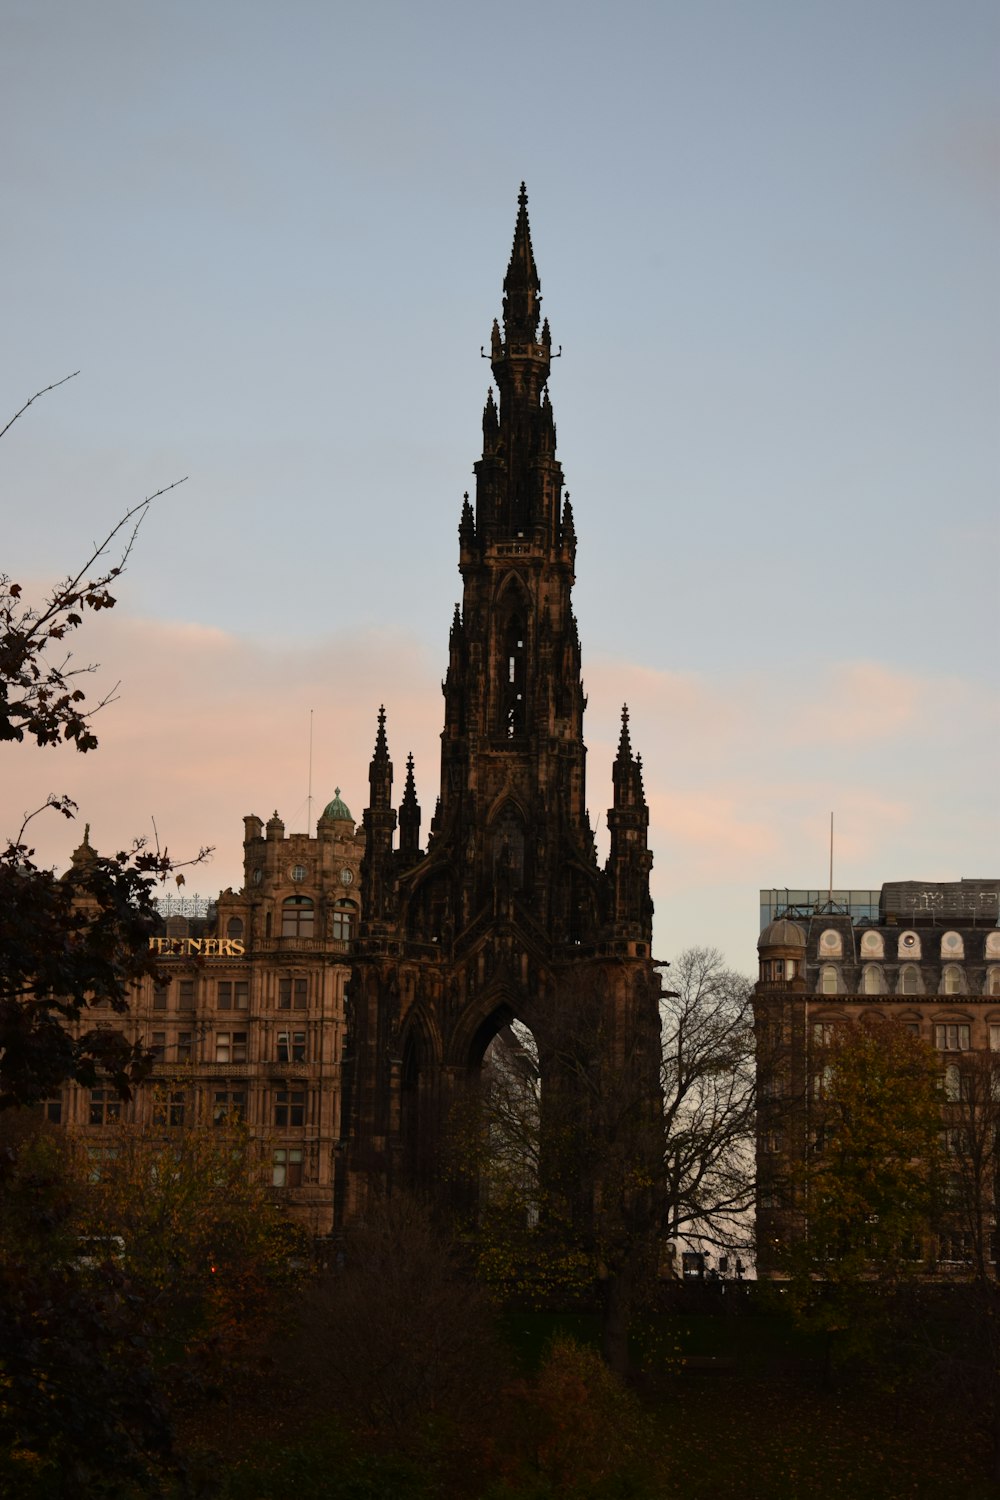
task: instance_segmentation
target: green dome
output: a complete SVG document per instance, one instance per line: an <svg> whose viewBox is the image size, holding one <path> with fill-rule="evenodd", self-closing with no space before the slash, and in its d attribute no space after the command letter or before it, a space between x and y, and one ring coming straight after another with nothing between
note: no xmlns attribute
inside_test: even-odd
<svg viewBox="0 0 1000 1500"><path fill-rule="evenodd" d="M323 818L332 821L346 821L355 822L349 809L340 797L340 790L338 786L335 790L335 798L324 808Z"/></svg>

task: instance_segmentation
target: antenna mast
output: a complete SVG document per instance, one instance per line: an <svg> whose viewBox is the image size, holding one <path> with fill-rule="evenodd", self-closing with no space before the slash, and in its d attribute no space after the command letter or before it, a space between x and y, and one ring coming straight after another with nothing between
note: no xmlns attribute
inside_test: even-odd
<svg viewBox="0 0 1000 1500"><path fill-rule="evenodd" d="M313 709L310 709L309 724L309 746L308 769L307 814L307 837L311 837L312 827L312 776L313 754Z"/></svg>
<svg viewBox="0 0 1000 1500"><path fill-rule="evenodd" d="M830 819L829 865L828 907L832 912L832 901L833 859L834 815L831 810Z"/></svg>

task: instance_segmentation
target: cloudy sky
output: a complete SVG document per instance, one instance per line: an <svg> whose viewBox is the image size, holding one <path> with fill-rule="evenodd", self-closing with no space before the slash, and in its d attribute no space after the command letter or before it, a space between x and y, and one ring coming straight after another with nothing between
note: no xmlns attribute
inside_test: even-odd
<svg viewBox="0 0 1000 1500"><path fill-rule="evenodd" d="M397 780L412 748L426 823L434 804L448 626L459 591L456 526L477 451L490 367L479 354L499 305L521 177L526 178L545 309L562 350L550 386L579 535L576 602L584 653L591 815L603 835L620 704L627 697L650 798L658 956L712 942L744 970L755 964L758 887L825 885L830 811L835 812L835 885L996 875L1000 869L997 777L1000 321L1000 10L993 0L678 0L316 3L237 0L1 0L0 9L4 310L0 424L35 390L78 368L81 375L31 408L0 444L3 568L40 596L139 498L186 474L187 483L151 508L113 613L94 622L77 648L119 700L101 714L96 755L3 749L0 833L53 790L74 795L104 850L157 829L178 856L214 844L214 862L190 881L207 895L241 880L242 815L280 810L290 830L307 826L310 709L316 806L338 787L360 819L378 705L385 701ZM39 857L62 866L81 832L53 817L33 824Z"/></svg>

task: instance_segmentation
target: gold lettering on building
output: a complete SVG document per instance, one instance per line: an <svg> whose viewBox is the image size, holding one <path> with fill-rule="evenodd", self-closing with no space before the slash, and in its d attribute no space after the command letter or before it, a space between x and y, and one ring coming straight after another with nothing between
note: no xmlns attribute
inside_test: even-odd
<svg viewBox="0 0 1000 1500"><path fill-rule="evenodd" d="M235 938L191 938L149 937L149 950L161 956L243 957L245 953L244 940Z"/></svg>

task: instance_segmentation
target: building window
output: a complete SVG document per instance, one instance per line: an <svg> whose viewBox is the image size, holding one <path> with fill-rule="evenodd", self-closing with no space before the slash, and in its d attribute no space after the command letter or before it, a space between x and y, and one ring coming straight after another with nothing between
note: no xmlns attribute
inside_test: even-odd
<svg viewBox="0 0 1000 1500"><path fill-rule="evenodd" d="M182 1010L191 1010L195 1008L195 981L190 979L185 980L181 979L179 983L178 1008Z"/></svg>
<svg viewBox="0 0 1000 1500"><path fill-rule="evenodd" d="M167 1035L166 1031L154 1031L151 1037L150 1052L154 1065L162 1064L165 1060Z"/></svg>
<svg viewBox="0 0 1000 1500"><path fill-rule="evenodd" d="M881 934L874 931L868 931L861 936L861 952L864 957L880 958L884 957L884 943Z"/></svg>
<svg viewBox="0 0 1000 1500"><path fill-rule="evenodd" d="M955 1051L964 1051L970 1049L970 1024L935 1024L934 1029L935 1047L940 1050Z"/></svg>
<svg viewBox="0 0 1000 1500"><path fill-rule="evenodd" d="M281 1127L302 1126L305 1122L305 1090L280 1090L276 1092L275 1111L275 1125Z"/></svg>
<svg viewBox="0 0 1000 1500"><path fill-rule="evenodd" d="M911 964L903 965L900 976L898 994L914 995L920 993L920 976L918 966Z"/></svg>
<svg viewBox="0 0 1000 1500"><path fill-rule="evenodd" d="M307 1005L307 980L303 978L280 978L279 983L279 1009L305 1009Z"/></svg>
<svg viewBox="0 0 1000 1500"><path fill-rule="evenodd" d="M186 1096L184 1091L171 1090L165 1094L160 1094L155 1102L153 1119L155 1125L178 1128L183 1127L185 1123L186 1105Z"/></svg>
<svg viewBox="0 0 1000 1500"><path fill-rule="evenodd" d="M966 1232L947 1232L939 1235L938 1259L943 1262L963 1264L971 1263L972 1258L972 1244L971 1235Z"/></svg>
<svg viewBox="0 0 1000 1500"><path fill-rule="evenodd" d="M306 1034L304 1030L296 1031L286 1031L278 1032L277 1039L277 1057L279 1062L301 1062L305 1060L306 1054Z"/></svg>
<svg viewBox="0 0 1000 1500"><path fill-rule="evenodd" d="M993 996L1000 996L1000 967L993 967L988 970L987 979L986 994Z"/></svg>
<svg viewBox="0 0 1000 1500"><path fill-rule="evenodd" d="M282 906L282 937L311 938L314 932L314 903L310 897L296 895L286 899Z"/></svg>
<svg viewBox="0 0 1000 1500"><path fill-rule="evenodd" d="M122 1101L112 1088L99 1087L90 1090L89 1123L93 1126L99 1126L121 1120L122 1115Z"/></svg>
<svg viewBox="0 0 1000 1500"><path fill-rule="evenodd" d="M229 919L227 925L226 934L229 939L242 940L244 935L244 924L242 918L234 917Z"/></svg>
<svg viewBox="0 0 1000 1500"><path fill-rule="evenodd" d="M168 1006L168 1000L169 986L165 984L158 984L154 986L153 995L153 1010L166 1010Z"/></svg>
<svg viewBox="0 0 1000 1500"><path fill-rule="evenodd" d="M177 1064L190 1064L192 1060L192 1050L193 1034L189 1031L178 1033L177 1042Z"/></svg>
<svg viewBox="0 0 1000 1500"><path fill-rule="evenodd" d="M302 1184L303 1170L303 1150L299 1148L278 1148L273 1152L272 1185L276 1187L296 1187Z"/></svg>
<svg viewBox="0 0 1000 1500"><path fill-rule="evenodd" d="M217 988L217 1007L222 1010L234 1009L239 1010L246 1010L248 1006L248 981L219 981Z"/></svg>
<svg viewBox="0 0 1000 1500"><path fill-rule="evenodd" d="M989 1046L992 1051L1000 1051L1000 1024L992 1023L989 1026Z"/></svg>
<svg viewBox="0 0 1000 1500"><path fill-rule="evenodd" d="M246 1114L246 1091L234 1090L216 1090L213 1095L213 1109L212 1114L213 1124L217 1126L225 1124L231 1121L244 1121Z"/></svg>
<svg viewBox="0 0 1000 1500"><path fill-rule="evenodd" d="M835 930L826 930L820 935L819 944L819 952L825 956L842 956L842 938L840 933Z"/></svg>
<svg viewBox="0 0 1000 1500"><path fill-rule="evenodd" d="M215 1062L220 1063L245 1063L247 1059L247 1031L216 1033L216 1050Z"/></svg>
<svg viewBox="0 0 1000 1500"><path fill-rule="evenodd" d="M62 1124L62 1098L60 1094L39 1102L39 1109L43 1118L50 1123L57 1124Z"/></svg>
<svg viewBox="0 0 1000 1500"><path fill-rule="evenodd" d="M941 939L941 954L943 958L964 958L964 943L960 934L953 931L944 933Z"/></svg>
<svg viewBox="0 0 1000 1500"><path fill-rule="evenodd" d="M875 965L867 965L863 967L862 978L862 992L866 994L882 994L881 983L881 974L879 968Z"/></svg>
<svg viewBox="0 0 1000 1500"><path fill-rule="evenodd" d="M919 936L914 932L910 931L902 934L898 940L897 953L900 958L921 958L921 946Z"/></svg>
<svg viewBox="0 0 1000 1500"><path fill-rule="evenodd" d="M814 1045L818 1047L828 1047L834 1042L836 1023L831 1021L820 1021L813 1023L812 1032Z"/></svg>
<svg viewBox="0 0 1000 1500"><path fill-rule="evenodd" d="M813 1097L818 1100L826 1098L828 1094L833 1081L834 1071L832 1065L826 1065L813 1077Z"/></svg>
<svg viewBox="0 0 1000 1500"><path fill-rule="evenodd" d="M820 991L824 994L834 994L838 993L838 978L836 969L831 965L824 965L821 971L821 978Z"/></svg>
<svg viewBox="0 0 1000 1500"><path fill-rule="evenodd" d="M942 994L959 994L963 992L962 971L957 965L947 965L943 971L942 982Z"/></svg>
<svg viewBox="0 0 1000 1500"><path fill-rule="evenodd" d="M356 910L354 904L348 901L341 900L336 903L331 918L331 937L337 940L346 941L352 939Z"/></svg>

